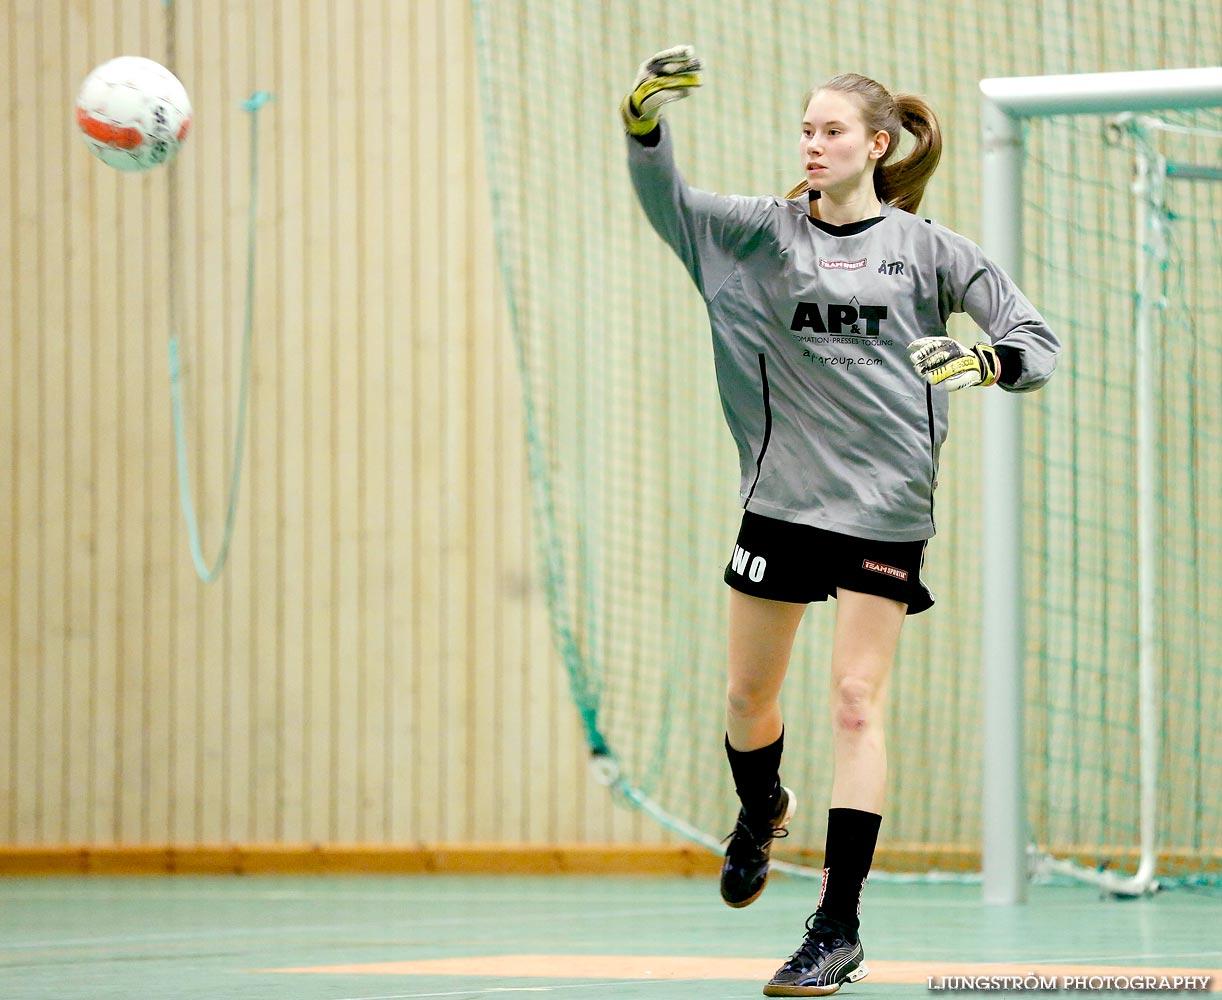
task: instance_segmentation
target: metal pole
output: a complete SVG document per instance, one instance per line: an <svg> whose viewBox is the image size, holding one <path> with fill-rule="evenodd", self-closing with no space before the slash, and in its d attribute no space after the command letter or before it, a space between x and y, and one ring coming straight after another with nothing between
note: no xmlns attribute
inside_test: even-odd
<svg viewBox="0 0 1222 1000"><path fill-rule="evenodd" d="M1141 854L1139 868L1131 883L1135 894L1148 890L1156 865L1157 780L1159 767L1159 714L1160 694L1157 677L1160 660L1156 610L1156 595L1159 552L1156 531L1156 431L1154 385L1160 371L1153 348L1152 313L1156 305L1158 270L1165 257L1164 208L1163 188L1166 175L1165 159L1139 147L1135 188L1136 231L1135 374L1138 581L1140 792Z"/></svg>
<svg viewBox="0 0 1222 1000"><path fill-rule="evenodd" d="M1023 725L1025 644L1023 594L1021 409L1013 395L993 389L984 396L982 421L983 447L983 617L982 639L983 687L983 899L989 904L1014 904L1026 901L1026 799L1023 766ZM1021 281L1023 132L1021 122L986 97L982 107L983 170L982 249L1017 281Z"/></svg>
<svg viewBox="0 0 1222 1000"><path fill-rule="evenodd" d="M980 87L985 100L995 102L1013 116L1022 117L1178 108L1217 107L1222 89L1222 66L1211 67L982 79Z"/></svg>

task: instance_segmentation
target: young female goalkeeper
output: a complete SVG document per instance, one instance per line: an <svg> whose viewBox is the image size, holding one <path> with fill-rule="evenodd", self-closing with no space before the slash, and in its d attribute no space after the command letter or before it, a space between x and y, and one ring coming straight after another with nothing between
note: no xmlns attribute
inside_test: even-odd
<svg viewBox="0 0 1222 1000"><path fill-rule="evenodd" d="M707 304L723 411L739 450L744 517L724 578L730 591L726 749L741 808L721 872L721 895L731 907L747 906L764 890L773 838L786 833L795 797L779 780L783 728L779 697L797 627L809 602L837 598L828 704L834 751L822 890L803 943L763 989L768 996L826 995L867 974L858 933L860 900L880 827L886 772L883 703L904 616L928 610L934 600L920 579L925 544L935 532L933 499L941 445L947 432L948 391L977 386L1029 392L1050 379L1060 347L1056 336L1011 280L968 239L914 214L942 151L939 124L928 104L855 74L836 76L808 96L797 149L806 179L784 198L724 196L690 187L678 173L661 107L700 86L700 63L689 46L676 46L647 60L621 106L632 182L651 225L679 256ZM946 321L953 312L967 312L992 341L965 346L946 336ZM902 128L916 138L911 153L895 161Z"/></svg>

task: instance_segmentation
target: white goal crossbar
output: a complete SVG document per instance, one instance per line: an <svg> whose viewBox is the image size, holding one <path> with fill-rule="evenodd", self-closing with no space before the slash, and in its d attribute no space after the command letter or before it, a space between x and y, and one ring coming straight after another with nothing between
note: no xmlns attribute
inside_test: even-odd
<svg viewBox="0 0 1222 1000"><path fill-rule="evenodd" d="M1021 400L1009 393L988 392L983 403L982 435L991 445L984 450L983 487L984 533L982 661L983 667L983 894L985 903L1006 904L1024 902L1029 872L1025 782L1023 769L1024 631L1021 446ZM1222 67L982 79L982 247L996 263L1021 283L1024 128L1026 119L1063 115L1097 114L1222 106ZM1152 880L1156 855L1154 839L1158 730L1153 624L1139 620L1142 854L1137 875L1103 887L1114 891L1143 890ZM1142 589L1152 587L1153 560L1145 560L1139 517L1139 603ZM1150 468L1138 466L1138 497L1152 490Z"/></svg>

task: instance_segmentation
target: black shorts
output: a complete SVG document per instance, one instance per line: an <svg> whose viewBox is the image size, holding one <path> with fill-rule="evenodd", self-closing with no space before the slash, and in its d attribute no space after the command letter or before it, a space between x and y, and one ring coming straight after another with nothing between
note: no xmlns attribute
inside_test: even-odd
<svg viewBox="0 0 1222 1000"><path fill-rule="evenodd" d="M733 554L724 574L724 581L734 589L751 596L792 603L822 602L835 595L838 587L897 600L907 605L907 615L917 614L931 607L935 599L919 578L927 541L894 542L864 539L756 514L745 511Z"/></svg>

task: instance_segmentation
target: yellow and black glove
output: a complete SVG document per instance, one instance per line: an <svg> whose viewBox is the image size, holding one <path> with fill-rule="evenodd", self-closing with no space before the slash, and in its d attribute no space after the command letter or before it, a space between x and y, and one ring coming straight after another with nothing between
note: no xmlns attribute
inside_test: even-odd
<svg viewBox="0 0 1222 1000"><path fill-rule="evenodd" d="M640 65L631 93L625 96L621 104L621 113L626 130L634 136L647 135L656 128L661 109L667 103L687 97L693 88L701 86L700 74L701 62L690 45L679 45L659 52Z"/></svg>
<svg viewBox="0 0 1222 1000"><path fill-rule="evenodd" d="M907 346L909 357L918 375L933 385L952 391L971 386L991 386L997 382L1001 373L1001 365L996 351L990 344L980 343L968 347L949 337L937 336L917 339Z"/></svg>

